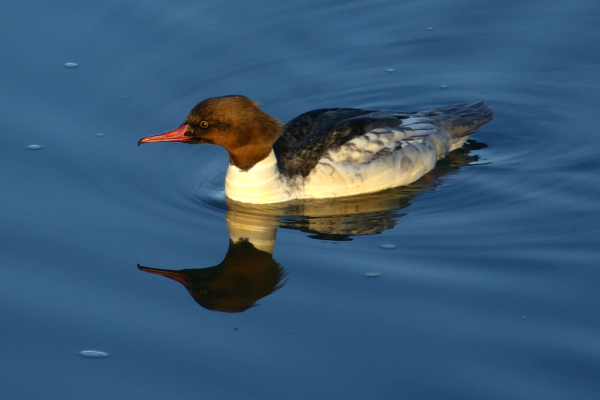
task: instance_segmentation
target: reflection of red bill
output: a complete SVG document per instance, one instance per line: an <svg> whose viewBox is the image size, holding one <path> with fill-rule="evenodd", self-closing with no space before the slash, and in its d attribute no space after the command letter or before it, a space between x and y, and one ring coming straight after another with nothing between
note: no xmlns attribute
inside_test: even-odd
<svg viewBox="0 0 600 400"><path fill-rule="evenodd" d="M158 269L151 268L142 266L138 264L138 268L143 271L167 277L185 285L186 281L190 277L185 274L177 271Z"/></svg>

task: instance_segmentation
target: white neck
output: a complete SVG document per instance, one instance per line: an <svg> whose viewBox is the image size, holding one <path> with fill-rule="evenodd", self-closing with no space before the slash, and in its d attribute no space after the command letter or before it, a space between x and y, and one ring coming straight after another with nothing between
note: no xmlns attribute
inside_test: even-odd
<svg viewBox="0 0 600 400"><path fill-rule="evenodd" d="M279 202L289 196L285 190L285 184L277 166L277 160L273 151L271 150L270 154L247 171L244 171L235 166L230 165L227 172L225 186L225 193L227 197L235 201L258 204Z"/></svg>

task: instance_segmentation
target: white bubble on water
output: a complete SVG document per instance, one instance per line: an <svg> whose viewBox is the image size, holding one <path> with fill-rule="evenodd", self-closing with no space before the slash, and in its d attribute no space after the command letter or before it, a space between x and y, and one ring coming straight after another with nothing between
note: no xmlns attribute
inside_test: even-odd
<svg viewBox="0 0 600 400"><path fill-rule="evenodd" d="M27 146L27 149L34 150L38 150L42 148L42 146L37 144L32 144Z"/></svg>
<svg viewBox="0 0 600 400"><path fill-rule="evenodd" d="M101 351L93 350L85 350L80 352L80 355L87 358L104 358L109 356L109 354L105 352Z"/></svg>
<svg viewBox="0 0 600 400"><path fill-rule="evenodd" d="M68 62L64 64L63 63L64 67L69 68L77 68L79 65L76 63L72 62Z"/></svg>

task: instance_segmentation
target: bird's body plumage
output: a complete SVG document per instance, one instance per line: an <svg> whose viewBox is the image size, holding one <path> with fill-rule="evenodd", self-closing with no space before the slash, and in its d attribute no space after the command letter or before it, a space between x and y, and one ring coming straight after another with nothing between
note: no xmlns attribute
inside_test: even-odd
<svg viewBox="0 0 600 400"><path fill-rule="evenodd" d="M229 96L205 100L197 105L181 128L180 141L221 144L230 153L230 162L225 185L225 194L233 200L250 203L275 203L289 200L348 196L378 191L412 183L433 168L437 160L463 145L469 134L493 119L493 112L484 102L466 103L419 112L378 111L344 108L319 109L307 112L278 128L277 121L259 109L254 102L242 96ZM143 139L139 142L164 141L176 141L166 134Z"/></svg>

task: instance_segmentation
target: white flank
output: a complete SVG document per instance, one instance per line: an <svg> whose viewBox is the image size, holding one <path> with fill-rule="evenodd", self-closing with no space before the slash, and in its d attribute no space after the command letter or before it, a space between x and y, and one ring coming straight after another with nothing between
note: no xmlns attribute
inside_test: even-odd
<svg viewBox="0 0 600 400"><path fill-rule="evenodd" d="M414 182L434 167L437 159L436 147L429 136L402 143L402 147L383 156L373 159L373 150L356 149L356 144L351 142L325 155L306 178L299 177L289 180L282 176L278 170L276 157L272 151L268 157L257 164L247 172L230 165L226 177L225 190L226 196L235 201L258 204L276 203L296 199L301 199L339 197L374 192ZM360 137L357 142L365 141Z"/></svg>

